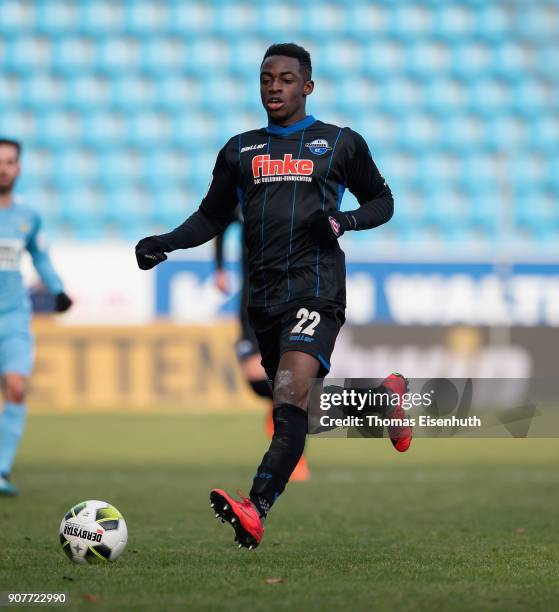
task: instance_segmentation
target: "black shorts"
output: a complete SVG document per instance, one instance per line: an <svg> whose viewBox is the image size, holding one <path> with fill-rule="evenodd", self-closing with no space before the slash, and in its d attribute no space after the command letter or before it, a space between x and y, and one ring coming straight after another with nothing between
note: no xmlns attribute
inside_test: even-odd
<svg viewBox="0 0 559 612"><path fill-rule="evenodd" d="M283 353L290 351L300 351L314 356L320 363L319 378L324 377L330 369L330 360L338 333L345 321L345 307L335 302L317 298L306 298L285 304L267 307L249 307L248 312L250 322L258 341L262 358L262 364L270 380L274 380L280 359Z"/></svg>

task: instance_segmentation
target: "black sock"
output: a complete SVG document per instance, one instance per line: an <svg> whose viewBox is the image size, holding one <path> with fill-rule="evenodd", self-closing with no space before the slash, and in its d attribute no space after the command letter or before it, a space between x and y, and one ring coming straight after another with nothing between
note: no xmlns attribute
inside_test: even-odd
<svg viewBox="0 0 559 612"><path fill-rule="evenodd" d="M257 508L261 517L265 517L270 508L277 498L283 491L291 475L303 453L307 431L307 413L293 404L281 404L273 410L274 434L269 449L264 456L255 476L249 497Z"/></svg>

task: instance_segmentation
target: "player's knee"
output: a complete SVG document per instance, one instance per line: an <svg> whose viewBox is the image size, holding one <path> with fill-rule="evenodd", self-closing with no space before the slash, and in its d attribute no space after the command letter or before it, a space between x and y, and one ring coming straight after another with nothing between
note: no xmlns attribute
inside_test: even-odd
<svg viewBox="0 0 559 612"><path fill-rule="evenodd" d="M9 402L19 404L25 402L26 392L26 379L22 376L7 376L4 381L4 392L5 400Z"/></svg>
<svg viewBox="0 0 559 612"><path fill-rule="evenodd" d="M308 386L296 377L292 369L279 369L276 375L273 392L273 398L274 406L276 407L282 404L290 404L306 410L307 406L308 392Z"/></svg>

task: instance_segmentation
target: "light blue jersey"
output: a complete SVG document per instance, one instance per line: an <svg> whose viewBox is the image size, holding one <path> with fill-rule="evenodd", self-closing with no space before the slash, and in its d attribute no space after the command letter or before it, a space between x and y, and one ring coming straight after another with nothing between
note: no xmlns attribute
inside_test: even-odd
<svg viewBox="0 0 559 612"><path fill-rule="evenodd" d="M33 346L30 330L31 306L28 292L24 284L21 272L21 260L25 249L30 253L35 267L43 283L52 294L63 292L63 284L52 265L41 230L41 219L38 213L22 203L5 208L0 207L0 374L12 372L23 374L27 376L31 373Z"/></svg>
<svg viewBox="0 0 559 612"><path fill-rule="evenodd" d="M53 267L46 247L46 243L41 230L42 223L39 214L24 204L16 204L6 208L0 208L0 316L7 312L20 311L30 312L30 302L28 292L23 282L21 271L21 261L23 253L26 249L30 253L35 267L43 283L52 294L63 292L63 284Z"/></svg>

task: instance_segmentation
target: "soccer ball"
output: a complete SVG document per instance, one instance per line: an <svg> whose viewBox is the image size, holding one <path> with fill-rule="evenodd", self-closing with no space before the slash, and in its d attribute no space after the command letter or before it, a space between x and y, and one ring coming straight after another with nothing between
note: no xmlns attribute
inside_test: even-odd
<svg viewBox="0 0 559 612"><path fill-rule="evenodd" d="M62 548L65 553L73 562L81 564L114 561L121 555L127 545L127 527L124 519L120 512L113 506L105 502L96 500L88 500L73 506L65 515L60 525L59 535Z"/></svg>

